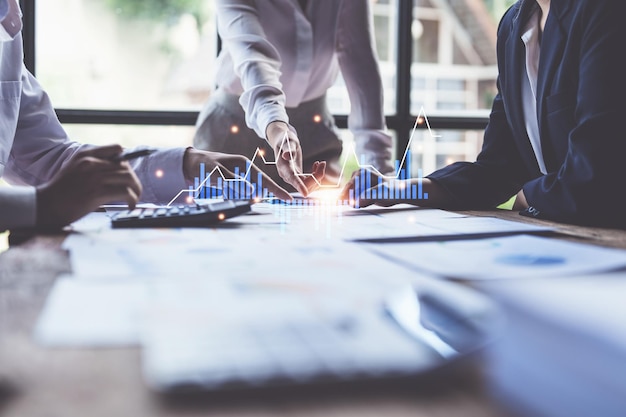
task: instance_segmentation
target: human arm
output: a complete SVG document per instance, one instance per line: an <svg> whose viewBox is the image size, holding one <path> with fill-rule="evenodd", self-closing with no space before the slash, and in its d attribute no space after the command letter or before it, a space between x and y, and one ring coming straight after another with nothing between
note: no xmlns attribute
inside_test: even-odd
<svg viewBox="0 0 626 417"><path fill-rule="evenodd" d="M355 148L358 157L384 174L392 172L393 168L391 164L392 152L392 139L386 130L383 107L383 89L378 59L375 48L370 0L345 0L340 4L337 33L337 57L350 99L350 113L348 117L348 127L354 136Z"/></svg>
<svg viewBox="0 0 626 417"><path fill-rule="evenodd" d="M495 207L502 202L507 200L521 188L524 181L521 173L525 173L522 161L513 142L501 98L497 96L494 102L488 126L485 132L483 147L476 162L457 162L432 173L423 179L415 178L406 182L406 186L418 185L421 180L423 193L428 193L428 199L405 199L401 201L393 198L381 198L378 192L376 200L367 200L361 191L360 205L375 203L381 205L393 205L401 202L423 206L451 209L487 209ZM383 186L394 189L403 182L396 179L394 175L382 176ZM357 170L356 175L371 175L370 184L377 184L381 176L371 170L364 170L363 174ZM347 198L350 189L355 190L355 176L353 177L344 188L342 195Z"/></svg>
<svg viewBox="0 0 626 417"><path fill-rule="evenodd" d="M134 205L142 189L127 164L113 164L108 171L108 176L93 176L109 161L98 159L122 150L120 146L106 150L105 154L91 146L71 142L59 122L48 97L35 79L17 59L21 54L21 36L14 41L3 45L3 52L7 59L14 56L18 64L14 65L8 60L3 67L6 71L2 85L2 108L4 140L8 140L9 146L0 149L5 162L3 177L13 187L5 187L0 192L0 229L28 228L36 226L49 227L61 226L92 210L101 199L114 198ZM98 196L94 196L94 190L101 190Z"/></svg>
<svg viewBox="0 0 626 417"><path fill-rule="evenodd" d="M348 201L352 206L365 207L374 204L381 206L391 206L402 203L425 207L443 207L449 204L451 197L445 190L436 183L427 178L415 178L404 180L395 179L394 176L384 176L372 170L362 169L354 173L349 181L343 188L338 198L341 201ZM356 184L361 182L361 176L369 176L369 180L363 182L377 185L373 186L366 190L361 191L359 195L355 195ZM411 191L414 186L416 190L421 190L421 195L417 195L413 199ZM404 198L401 197L401 190L405 190Z"/></svg>
<svg viewBox="0 0 626 417"><path fill-rule="evenodd" d="M282 65L281 57L276 47L269 41L262 24L258 5L252 0L222 0L217 3L218 28L224 47L232 61L235 73L239 77L243 91L239 100L244 110L247 126L254 130L260 138L265 138L274 151L274 158L280 177L304 195L317 186L317 181L309 181L310 174L303 174L301 146L295 129L289 125L289 120L285 108L286 99L280 80ZM279 6L264 5L268 10ZM318 173L314 172L315 177L320 177Z"/></svg>
<svg viewBox="0 0 626 417"><path fill-rule="evenodd" d="M276 121L289 122L285 107L286 99L280 79L282 63L280 54L274 45L269 41L261 23L256 1L252 0L217 0L216 8L218 32L223 44L223 49L232 61L234 71L240 81L243 92L240 97L239 101L244 110L247 126L254 130L260 138L266 138L266 129L270 123Z"/></svg>
<svg viewBox="0 0 626 417"><path fill-rule="evenodd" d="M303 174L302 169L302 151L295 130L287 124L282 122L273 122L268 125L267 132L267 137L274 150L276 167L280 176L284 181L293 186L299 192L305 196L310 192L318 188L325 174L326 161L314 162L312 173Z"/></svg>
<svg viewBox="0 0 626 417"><path fill-rule="evenodd" d="M212 176L210 185L216 185L218 178L222 175L227 179L236 179L234 172L236 167L240 168L241 172L246 172L246 168L249 167L249 178L257 178L260 172L264 186L269 192L274 194L277 198L288 201L292 199L288 192L276 184L270 177L265 174L245 156L240 155L226 154L217 152L203 151L190 147L185 150L183 160L182 170L184 176L189 183L199 174L200 164L205 164L206 173L216 171L216 174ZM220 172L217 173L218 168Z"/></svg>
<svg viewBox="0 0 626 417"><path fill-rule="evenodd" d="M142 190L142 185L127 161L118 162L113 159L122 152L122 147L118 145L110 145L79 150L55 175L52 179L36 187L37 207L36 227L61 227L97 209L100 205L114 201L125 201L132 210L139 200Z"/></svg>

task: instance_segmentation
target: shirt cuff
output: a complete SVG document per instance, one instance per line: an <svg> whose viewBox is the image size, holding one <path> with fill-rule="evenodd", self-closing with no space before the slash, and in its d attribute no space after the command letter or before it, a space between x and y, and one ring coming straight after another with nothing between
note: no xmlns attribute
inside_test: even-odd
<svg viewBox="0 0 626 417"><path fill-rule="evenodd" d="M0 190L0 231L11 229L28 228L34 227L36 223L36 190L34 187L18 186L3 186Z"/></svg>
<svg viewBox="0 0 626 417"><path fill-rule="evenodd" d="M182 147L161 149L147 157L141 158L133 163L133 168L141 182L143 187L142 195L139 201L149 203L168 203L182 190L188 189L188 184L184 177L183 170L183 161L186 148Z"/></svg>
<svg viewBox="0 0 626 417"><path fill-rule="evenodd" d="M268 125L273 122L278 121L283 122L289 125L289 118L283 106L276 105L272 104L265 104L259 111L256 122L256 125L252 127L260 138L266 139L266 130Z"/></svg>

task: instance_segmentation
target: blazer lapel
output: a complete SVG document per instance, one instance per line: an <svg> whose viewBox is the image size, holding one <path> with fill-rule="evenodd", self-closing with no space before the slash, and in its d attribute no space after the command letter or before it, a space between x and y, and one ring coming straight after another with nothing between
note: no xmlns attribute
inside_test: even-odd
<svg viewBox="0 0 626 417"><path fill-rule="evenodd" d="M544 131L545 114L544 107L545 99L553 80L560 61L567 38L562 27L562 19L569 7L569 2L562 3L558 1L551 1L551 9L545 27L542 39L547 40L541 44L541 47L538 73L537 90L537 106L539 126L543 155L547 170L551 172L558 168L556 159L554 149L547 135Z"/></svg>
<svg viewBox="0 0 626 417"><path fill-rule="evenodd" d="M540 172L538 164L527 133L524 118L522 98L522 76L525 76L524 72L525 48L521 36L530 12L535 4L534 0L523 1L518 16L515 18L511 33L506 42L505 56L506 67L505 96L510 99L504 104L507 108L507 113L513 134L517 139L517 145L522 153L523 158L531 172Z"/></svg>

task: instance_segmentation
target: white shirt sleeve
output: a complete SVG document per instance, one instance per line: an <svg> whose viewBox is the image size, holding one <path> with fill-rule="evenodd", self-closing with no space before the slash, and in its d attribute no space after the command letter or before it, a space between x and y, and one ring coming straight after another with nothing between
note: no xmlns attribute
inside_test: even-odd
<svg viewBox="0 0 626 417"><path fill-rule="evenodd" d="M374 41L372 16L370 12L370 0L344 0L341 4L337 37L337 54L341 72L346 84L350 99L351 108L348 120L348 126L354 136L357 155L365 157L365 163L373 165L382 172L390 172L392 168L391 163L392 139L386 130L383 108L383 88Z"/></svg>
<svg viewBox="0 0 626 417"><path fill-rule="evenodd" d="M3 175L7 182L18 187L8 187L0 189L0 229L35 226L36 218L36 191L34 187L48 181L80 150L94 145L81 144L70 140L58 119L48 96L33 76L23 66L22 73L19 114L17 120L10 152ZM182 166L184 148L160 149L152 156L133 161L132 165L144 188L141 201L158 203L167 202L181 190L188 187L183 175ZM162 171L163 175L156 175L157 170ZM4 133L9 134L13 131L9 129Z"/></svg>
<svg viewBox="0 0 626 417"><path fill-rule="evenodd" d="M25 228L34 226L36 221L36 193L34 187L16 187L4 186L0 188L0 232L4 231L8 229Z"/></svg>
<svg viewBox="0 0 626 417"><path fill-rule="evenodd" d="M185 148L160 149L151 156L132 161L132 165L143 186L143 191L140 202L167 203L182 190L187 188L188 184L184 178L182 168L182 164ZM35 227L36 222L36 188L32 186L5 186L0 188L0 232L10 229ZM156 175L158 170L161 175Z"/></svg>
<svg viewBox="0 0 626 417"><path fill-rule="evenodd" d="M183 175L183 160L185 148L179 147L177 148L168 148L160 149L150 156L131 161L131 165L135 171L142 184L143 190L140 201L145 202L160 203L169 203L180 191L188 188L188 184Z"/></svg>
<svg viewBox="0 0 626 417"><path fill-rule="evenodd" d="M217 14L218 30L223 43L230 53L233 63L235 72L240 79L244 91L239 100L245 112L247 126L255 131L259 137L266 138L265 131L268 124L273 121L289 122L285 107L285 97L280 80L281 59L277 50L268 40L260 23L258 14L254 0L218 0L217 5Z"/></svg>
<svg viewBox="0 0 626 417"><path fill-rule="evenodd" d="M49 181L52 177L81 147L86 146L69 140L65 131L59 121L49 98L37 81L23 65L22 68L20 101L13 141L4 172L5 179L12 184L34 186Z"/></svg>

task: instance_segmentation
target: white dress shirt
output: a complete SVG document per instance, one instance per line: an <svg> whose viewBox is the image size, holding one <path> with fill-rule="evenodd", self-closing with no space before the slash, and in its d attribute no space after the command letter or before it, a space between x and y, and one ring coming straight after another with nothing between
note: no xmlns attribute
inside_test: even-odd
<svg viewBox="0 0 626 417"><path fill-rule="evenodd" d="M538 9L530 18L525 32L521 37L526 49L525 70L526 76L522 78L522 94L524 115L527 133L540 170L545 176L547 172L543 156L538 122L536 93L537 89L538 70L540 53L540 42L539 38L540 34L539 20L540 16Z"/></svg>
<svg viewBox="0 0 626 417"><path fill-rule="evenodd" d="M90 145L83 145L69 140L57 117L49 98L37 81L23 65L23 55L20 12L15 0L0 0L0 20L4 29L3 38L8 39L0 43L0 176L13 186L0 187L0 231L8 229L34 226L36 219L36 185L46 182L79 150ZM133 167L143 185L142 202L168 202L179 191L187 187L182 170L184 148L163 149L148 157L133 161ZM18 20L20 25L16 32L11 30ZM166 174L158 178L154 173L159 170Z"/></svg>
<svg viewBox="0 0 626 417"><path fill-rule="evenodd" d="M392 139L386 132L383 110L383 89L376 55L369 0L338 0L308 1L304 11L297 0L256 1L252 0L217 0L218 30L224 45L217 62L216 84L230 93L240 96L240 103L245 111L247 125L263 139L268 124L273 121L289 122L285 107L295 107L304 102L321 97L334 83L340 70L345 81L351 104L348 125L354 136L358 154L364 154L369 163L391 157Z"/></svg>

